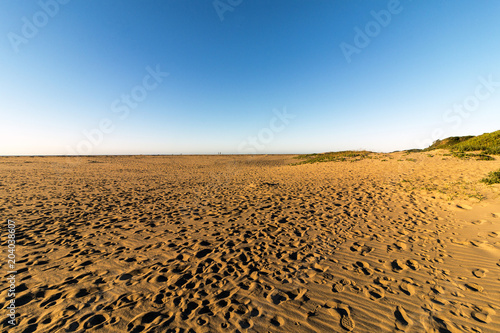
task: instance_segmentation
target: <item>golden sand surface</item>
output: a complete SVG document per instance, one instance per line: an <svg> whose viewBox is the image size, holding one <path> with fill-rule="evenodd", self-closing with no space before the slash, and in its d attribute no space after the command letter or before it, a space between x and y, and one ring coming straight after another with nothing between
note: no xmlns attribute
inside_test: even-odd
<svg viewBox="0 0 500 333"><path fill-rule="evenodd" d="M479 182L487 173L500 168L500 160L490 161L461 160L447 155L444 150L431 153L410 153L372 154L370 159L296 165L292 155L223 156L112 156L66 157L0 157L0 214L3 222L10 218L16 222L16 290L17 332L402 332L500 332L500 214L499 185L488 186ZM4 277L0 296L3 303L7 298L7 284ZM2 234L2 253L7 254L6 225ZM3 306L2 328L8 327L7 312ZM7 276L6 260L2 260L3 277Z"/></svg>

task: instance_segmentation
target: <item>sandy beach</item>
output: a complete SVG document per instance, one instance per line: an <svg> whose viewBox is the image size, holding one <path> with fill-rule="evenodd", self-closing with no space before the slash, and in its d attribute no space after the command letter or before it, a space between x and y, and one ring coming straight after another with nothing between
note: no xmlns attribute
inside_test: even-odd
<svg viewBox="0 0 500 333"><path fill-rule="evenodd" d="M500 332L500 184L489 186L479 182L487 173L500 168L500 160L488 161L464 160L448 156L447 151L437 150L430 153L408 153L372 154L366 159L297 165L293 155L23 157L0 157L0 210L3 221L14 220L16 225L16 332L401 332ZM2 260L4 276L0 297L5 301L8 291L6 260ZM9 327L5 311L1 327ZM6 257L6 237L2 236L3 252Z"/></svg>

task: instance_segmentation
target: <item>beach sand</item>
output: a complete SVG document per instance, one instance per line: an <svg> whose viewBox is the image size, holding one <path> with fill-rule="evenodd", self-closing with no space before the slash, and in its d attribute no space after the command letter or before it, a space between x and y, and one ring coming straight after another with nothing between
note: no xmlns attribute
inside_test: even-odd
<svg viewBox="0 0 500 333"><path fill-rule="evenodd" d="M488 186L479 182L487 173L500 168L500 160L490 161L461 160L447 155L445 151L436 151L431 153L374 154L363 160L296 165L292 155L216 156L0 157L0 215L4 224L2 236L2 252L7 259L7 218L16 222L16 332L435 332L500 332L500 185ZM3 281L0 298L7 305L7 267L5 258L2 262ZM10 327L4 305L2 328Z"/></svg>

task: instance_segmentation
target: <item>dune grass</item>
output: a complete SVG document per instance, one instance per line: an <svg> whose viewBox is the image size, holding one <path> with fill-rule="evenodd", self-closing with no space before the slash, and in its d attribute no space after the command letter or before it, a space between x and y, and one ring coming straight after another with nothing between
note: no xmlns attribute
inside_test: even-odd
<svg viewBox="0 0 500 333"><path fill-rule="evenodd" d="M453 146L452 150L460 152L475 151L482 151L486 154L493 154L497 155L500 154L500 131L495 131L497 132L488 133L478 136L472 138L459 143Z"/></svg>
<svg viewBox="0 0 500 333"><path fill-rule="evenodd" d="M484 161L496 160L491 155L500 155L500 130L490 133L486 133L476 136L451 137L441 140L435 141L432 145L425 149L413 149L403 151L407 155L412 153L427 152L438 149L446 149L450 151L450 154L444 154L444 156L451 156L462 159L474 159ZM292 164L294 165L334 161L349 161L353 162L367 158L373 158L369 155L373 152L363 150L359 151L348 150L348 151L331 152L316 154L309 154L299 155L294 158L302 161ZM406 161L417 161L412 158L407 158ZM431 158L433 155L428 154Z"/></svg>
<svg viewBox="0 0 500 333"><path fill-rule="evenodd" d="M429 147L424 150L428 151L436 149L448 149L453 152L457 153L457 157L466 156L459 153L463 153L477 151L481 151L481 155L500 155L500 130L491 133L487 133L477 136L451 137L442 140L438 140Z"/></svg>
<svg viewBox="0 0 500 333"><path fill-rule="evenodd" d="M486 178L481 179L481 182L485 183L489 185L500 183L500 170L497 171L491 172L490 172Z"/></svg>
<svg viewBox="0 0 500 333"><path fill-rule="evenodd" d="M450 149L459 144L466 141L471 139L475 137L473 136L465 136L461 137L450 137L440 140L436 140L432 145L425 149L424 150L424 151L428 151L438 149Z"/></svg>
<svg viewBox="0 0 500 333"><path fill-rule="evenodd" d="M360 160L365 158L369 158L371 152L367 151L341 151L337 152L332 152L317 154L311 154L299 155L294 158L304 160L293 164L294 165L306 164L322 162L339 161L345 161L349 160L354 161Z"/></svg>
<svg viewBox="0 0 500 333"><path fill-rule="evenodd" d="M473 158L477 160L484 160L486 161L495 160L494 158L486 154L482 153L477 154L471 153L459 152L455 151L450 155L461 159L469 159Z"/></svg>

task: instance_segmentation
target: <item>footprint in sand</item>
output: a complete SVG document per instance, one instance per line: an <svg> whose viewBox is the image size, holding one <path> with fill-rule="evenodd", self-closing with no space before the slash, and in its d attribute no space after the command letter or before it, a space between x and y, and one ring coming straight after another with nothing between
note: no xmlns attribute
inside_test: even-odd
<svg viewBox="0 0 500 333"><path fill-rule="evenodd" d="M362 270L365 275L371 275L373 274L373 270L367 262L361 261L357 261L355 265L360 269Z"/></svg>
<svg viewBox="0 0 500 333"><path fill-rule="evenodd" d="M381 286L386 289L390 287L389 286L394 280L393 278L385 276L381 276L383 277L378 277L375 279L374 280L375 283Z"/></svg>
<svg viewBox="0 0 500 333"><path fill-rule="evenodd" d="M465 286L470 289L477 292L481 292L485 289L484 288L476 283L472 282L468 283L466 283Z"/></svg>
<svg viewBox="0 0 500 333"><path fill-rule="evenodd" d="M338 282L334 284L333 283L332 291L336 292L338 293L343 291L344 289L344 285L342 283Z"/></svg>
<svg viewBox="0 0 500 333"><path fill-rule="evenodd" d="M280 316L274 316L270 321L272 325L279 327L279 326L283 326L285 323L285 319Z"/></svg>
<svg viewBox="0 0 500 333"><path fill-rule="evenodd" d="M370 299L374 300L378 300L384 297L385 296L385 292L382 288L382 287L375 285L368 285L367 290Z"/></svg>
<svg viewBox="0 0 500 333"><path fill-rule="evenodd" d="M348 331L352 331L354 329L355 325L355 324L350 315L350 313L349 306L345 304L341 304L337 306L337 310L341 316L341 320L340 323L343 328Z"/></svg>
<svg viewBox="0 0 500 333"><path fill-rule="evenodd" d="M414 286L407 282L403 282L399 287L404 293L410 296L414 295L416 292Z"/></svg>
<svg viewBox="0 0 500 333"><path fill-rule="evenodd" d="M406 243L399 241L398 241L393 244L393 245L396 249L401 250L406 250L407 248L407 247Z"/></svg>
<svg viewBox="0 0 500 333"><path fill-rule="evenodd" d="M409 317L406 312L405 309L398 305L394 313L396 318L396 328L399 330L407 330L413 323L413 322Z"/></svg>
<svg viewBox="0 0 500 333"><path fill-rule="evenodd" d="M201 316L199 317L195 320L195 321L197 325L201 326L205 326L209 322L209 318L205 316Z"/></svg>
<svg viewBox="0 0 500 333"><path fill-rule="evenodd" d="M362 255L365 256L374 251L374 248L366 245L364 243L360 242L355 242L350 248L351 251L354 252L358 252Z"/></svg>
<svg viewBox="0 0 500 333"><path fill-rule="evenodd" d="M493 231L493 232L488 233L488 236L492 238L496 238L500 236L500 233L498 232Z"/></svg>
<svg viewBox="0 0 500 333"><path fill-rule="evenodd" d="M416 260L410 259L406 261L406 263L411 269L417 271L415 270L419 270L420 266L420 265Z"/></svg>
<svg viewBox="0 0 500 333"><path fill-rule="evenodd" d="M278 291L271 294L270 293L266 299L271 303L271 302L275 304L275 305L279 305L280 303L288 301L289 299L288 295L286 293L279 291Z"/></svg>
<svg viewBox="0 0 500 333"><path fill-rule="evenodd" d="M487 271L484 269L476 269L472 271L472 273L475 277L480 278L486 277L485 276Z"/></svg>
<svg viewBox="0 0 500 333"><path fill-rule="evenodd" d="M438 285L435 285L431 287L431 290L436 294L444 294L445 292L443 287Z"/></svg>
<svg viewBox="0 0 500 333"><path fill-rule="evenodd" d="M57 301L61 299L61 296L64 294L61 292L57 292L59 293L52 294L44 299L40 304L39 306L44 308L48 308L53 306L56 305Z"/></svg>
<svg viewBox="0 0 500 333"><path fill-rule="evenodd" d="M345 286L352 285L353 285L353 282L351 280L347 279L341 279L341 280L333 284L332 289L332 291L337 292L341 292L343 291Z"/></svg>
<svg viewBox="0 0 500 333"><path fill-rule="evenodd" d="M432 318L437 326L439 330L439 332L443 332L458 333L460 332L452 322L447 318L439 314L440 315L436 315L432 316ZM428 321L427 317L424 321ZM423 322L423 321L424 320L420 321Z"/></svg>
<svg viewBox="0 0 500 333"><path fill-rule="evenodd" d="M473 311L471 314L474 319L480 322L486 323L490 323L492 320L489 314L485 312L481 312Z"/></svg>
<svg viewBox="0 0 500 333"><path fill-rule="evenodd" d="M293 291L288 293L288 296L293 300L298 300L302 298L308 290L305 288L299 288Z"/></svg>
<svg viewBox="0 0 500 333"><path fill-rule="evenodd" d="M84 322L83 327L86 329L99 329L103 327L104 327L109 320L109 316L106 314L95 314L91 316Z"/></svg>
<svg viewBox="0 0 500 333"><path fill-rule="evenodd" d="M394 272L398 272L398 273L406 269L407 267L407 266L402 260L398 259L396 260L394 260L391 264L392 267Z"/></svg>
<svg viewBox="0 0 500 333"><path fill-rule="evenodd" d="M139 314L135 317L128 323L127 328L129 332L141 332L146 329L150 327L155 327L163 321L169 318L173 313L166 313L151 311L152 312L147 312Z"/></svg>

